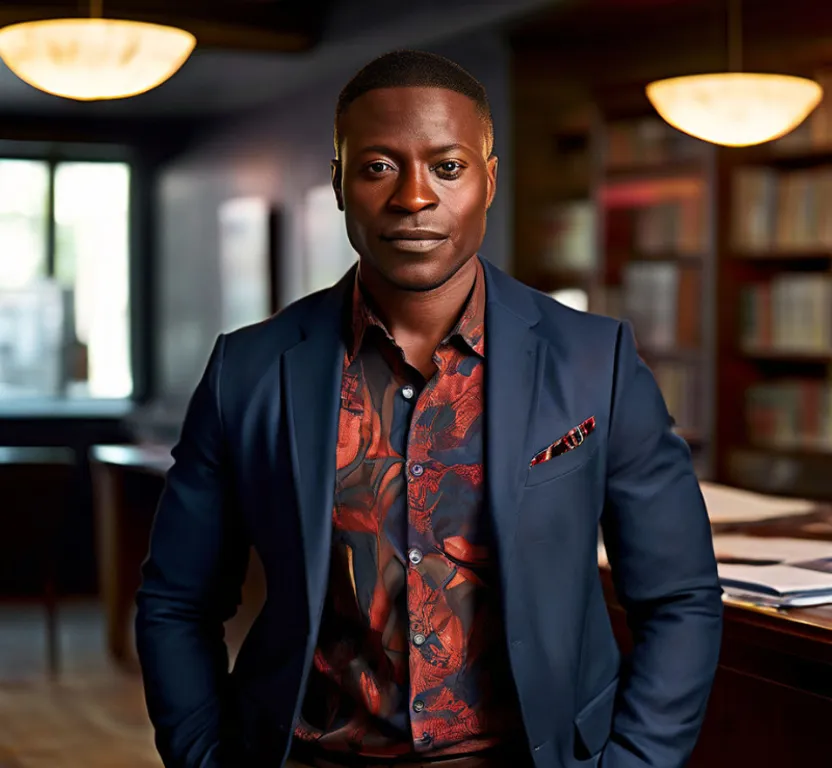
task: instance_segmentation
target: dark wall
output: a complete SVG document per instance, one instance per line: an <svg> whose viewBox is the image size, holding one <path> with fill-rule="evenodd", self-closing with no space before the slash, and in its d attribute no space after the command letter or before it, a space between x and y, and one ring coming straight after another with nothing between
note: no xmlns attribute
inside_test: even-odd
<svg viewBox="0 0 832 768"><path fill-rule="evenodd" d="M338 92L354 69L349 69L279 103L268 111L223 125L167 165L158 177L156 307L158 347L156 360L157 392L160 402L168 405L175 419L202 370L215 337L221 330L217 208L223 200L240 195L263 195L277 207L281 219L280 252L282 259L278 289L282 306L302 295L304 245L301 228L304 194L311 188L328 182L332 143L333 111ZM489 94L495 121L496 150L500 158L498 194L489 213L488 229L481 253L500 266L510 264L511 220L511 167L509 127L509 58L506 44L498 32L481 32L470 39L450 43L433 49L459 62L483 82Z"/></svg>

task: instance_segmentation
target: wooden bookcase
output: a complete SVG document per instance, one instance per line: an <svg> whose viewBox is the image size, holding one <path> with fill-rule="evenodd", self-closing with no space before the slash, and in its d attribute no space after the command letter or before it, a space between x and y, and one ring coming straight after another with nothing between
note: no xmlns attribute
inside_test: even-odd
<svg viewBox="0 0 832 768"><path fill-rule="evenodd" d="M714 280L713 193L714 153L711 147L674 130L654 115L601 114L594 135L595 159L594 200L597 213L597 258L600 268L601 299L589 309L629 320L634 329L641 358L650 366L660 386L677 429L690 446L700 476L711 476L712 442L712 386L713 336L708 309L714 305Z"/></svg>
<svg viewBox="0 0 832 768"><path fill-rule="evenodd" d="M700 475L709 477L712 471L713 359L713 328L708 308L714 305L713 177L715 152L710 146L672 130L653 115L618 109L607 113L585 93L568 95L585 99L580 109L560 91L560 99L547 98L552 110L548 115L536 107L534 78L527 78L517 83L517 114L527 117L515 122L516 152L515 275L524 282L573 306L628 320L633 324L641 356L654 372L678 427L690 446Z"/></svg>
<svg viewBox="0 0 832 768"><path fill-rule="evenodd" d="M721 151L721 192L726 213L721 229L722 252L718 308L720 340L717 356L717 416L721 445L719 476L727 482L768 492L832 499L832 248L832 105L827 99L798 130L778 141L750 150Z"/></svg>
<svg viewBox="0 0 832 768"><path fill-rule="evenodd" d="M654 113L643 92L649 76L632 68L628 79L607 71L580 69L593 63L586 57L579 66L563 55L517 46L514 61L514 153L515 226L513 274L533 287L589 310L629 320L634 326L641 356L655 374L680 433L689 443L700 477L769 493L832 500L832 419L832 78L808 68L803 71L822 80L829 96L801 127L777 142L742 150L703 143L672 129Z"/></svg>
<svg viewBox="0 0 832 768"><path fill-rule="evenodd" d="M582 303L582 293L587 297L594 292L596 283L595 210L593 196L593 150L592 141L595 113L588 92L566 83L554 88L547 70L527 66L515 82L513 111L525 118L514 123L515 160L514 253L513 271L518 278L544 292Z"/></svg>

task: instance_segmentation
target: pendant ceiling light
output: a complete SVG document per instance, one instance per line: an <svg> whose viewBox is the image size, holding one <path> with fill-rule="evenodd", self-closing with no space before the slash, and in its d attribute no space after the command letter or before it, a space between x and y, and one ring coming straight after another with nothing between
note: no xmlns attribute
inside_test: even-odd
<svg viewBox="0 0 832 768"><path fill-rule="evenodd" d="M102 18L102 0L91 0L90 18L67 18L19 23L0 29L0 58L20 79L45 92L67 98L84 101L115 99L129 97L151 90L167 80L180 69L195 47L196 39L191 33L176 28L140 22Z"/></svg>
<svg viewBox="0 0 832 768"><path fill-rule="evenodd" d="M716 144L739 147L760 144L780 137L799 126L817 106L823 95L821 85L809 79L778 74L747 73L741 71L741 37L739 0L729 0L729 72L687 76L660 80L649 84L646 89L647 96L659 115L672 126L697 138Z"/></svg>

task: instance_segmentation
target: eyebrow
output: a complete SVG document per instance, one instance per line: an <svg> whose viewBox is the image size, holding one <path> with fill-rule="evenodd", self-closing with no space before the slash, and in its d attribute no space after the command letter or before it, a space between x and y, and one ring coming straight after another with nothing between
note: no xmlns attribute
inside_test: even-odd
<svg viewBox="0 0 832 768"><path fill-rule="evenodd" d="M442 154L457 150L469 150L469 148L459 142L429 149L430 154ZM382 145L372 145L361 148L360 152L375 152L383 154L394 155L398 154L393 148Z"/></svg>

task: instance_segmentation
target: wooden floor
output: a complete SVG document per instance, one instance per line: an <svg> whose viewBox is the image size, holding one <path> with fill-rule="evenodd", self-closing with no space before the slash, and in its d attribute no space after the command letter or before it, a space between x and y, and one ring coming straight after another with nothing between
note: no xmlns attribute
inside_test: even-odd
<svg viewBox="0 0 832 768"><path fill-rule="evenodd" d="M104 650L104 632L101 612L95 603L74 603L62 607L60 620L62 672L52 681L47 673L42 614L36 606L0 604L0 768L161 768L161 763L154 749L139 677L118 671L108 660Z"/></svg>

